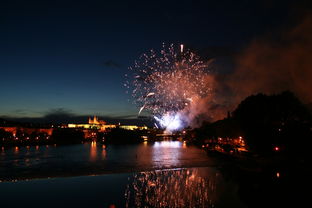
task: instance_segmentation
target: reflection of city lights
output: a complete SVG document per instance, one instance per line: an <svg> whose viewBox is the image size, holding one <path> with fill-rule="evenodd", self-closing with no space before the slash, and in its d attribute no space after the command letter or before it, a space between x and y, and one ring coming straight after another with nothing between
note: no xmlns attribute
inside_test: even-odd
<svg viewBox="0 0 312 208"><path fill-rule="evenodd" d="M95 141L93 141L91 142L90 153L90 159L91 161L95 161L97 158L97 145Z"/></svg>
<svg viewBox="0 0 312 208"><path fill-rule="evenodd" d="M102 159L105 159L106 157L106 149L103 149L102 152Z"/></svg>

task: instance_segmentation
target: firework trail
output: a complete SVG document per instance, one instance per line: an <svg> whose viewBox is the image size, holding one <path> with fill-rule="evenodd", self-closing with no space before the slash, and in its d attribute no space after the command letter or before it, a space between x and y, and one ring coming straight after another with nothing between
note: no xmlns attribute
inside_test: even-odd
<svg viewBox="0 0 312 208"><path fill-rule="evenodd" d="M184 45L180 45L180 47L175 47L172 43L168 48L164 43L162 49L158 52L151 50L140 57L130 69L134 73L127 81L125 85L130 91L134 99L134 103L140 107L139 114L144 110L151 113L161 126L171 131L173 130L177 130L182 127L183 123L187 123L183 118L183 112L196 100L209 94L211 89L207 83L208 67L207 63L201 61L199 56L189 50L185 49ZM169 126L173 127L168 129Z"/></svg>

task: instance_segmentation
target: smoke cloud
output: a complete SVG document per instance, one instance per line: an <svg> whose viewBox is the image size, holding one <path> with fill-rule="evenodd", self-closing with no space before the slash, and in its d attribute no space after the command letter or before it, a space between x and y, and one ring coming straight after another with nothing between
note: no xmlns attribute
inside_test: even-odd
<svg viewBox="0 0 312 208"><path fill-rule="evenodd" d="M312 84L311 80L312 76L312 16L308 16L298 25L289 31L281 33L277 39L262 39L254 40L241 55L237 57L237 64L235 72L229 75L225 81L235 97L239 101L249 95L260 92L269 94L276 93L286 90L292 90L303 102L307 103L312 102L312 95L311 90Z"/></svg>
<svg viewBox="0 0 312 208"><path fill-rule="evenodd" d="M215 74L210 80L213 90L212 94L202 99L197 100L183 112L189 123L193 127L200 125L203 120L214 121L225 118L228 112L234 110L240 102L248 96L259 93L274 94L287 90L292 91L304 103L312 103L312 95L311 91L312 87L312 15L306 17L298 24L290 29L278 32L278 34L274 34L269 37L254 39L242 52L235 56L235 66L233 72L225 74Z"/></svg>

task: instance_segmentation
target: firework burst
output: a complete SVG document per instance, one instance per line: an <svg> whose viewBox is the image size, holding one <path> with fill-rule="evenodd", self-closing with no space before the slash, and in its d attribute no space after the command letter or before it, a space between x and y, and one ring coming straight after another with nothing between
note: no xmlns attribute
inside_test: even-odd
<svg viewBox="0 0 312 208"><path fill-rule="evenodd" d="M153 114L157 121L162 120L163 115L166 115L166 120L169 114L174 117L174 122L176 122L177 113L182 111L192 104L193 101L208 94L211 89L207 83L208 65L204 62L194 53L187 49L182 45L179 47L175 47L172 43L168 48L164 43L159 53L151 49L149 52L144 54L135 62L134 66L130 67L133 74L127 81L125 85L130 91L134 99L134 103L140 107L139 114L144 110ZM169 122L159 122L160 124L165 123L167 127Z"/></svg>

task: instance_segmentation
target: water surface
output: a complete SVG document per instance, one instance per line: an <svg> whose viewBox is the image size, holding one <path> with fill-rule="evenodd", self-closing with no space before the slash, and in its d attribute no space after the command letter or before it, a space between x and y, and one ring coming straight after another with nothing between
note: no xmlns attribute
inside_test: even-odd
<svg viewBox="0 0 312 208"><path fill-rule="evenodd" d="M266 170L248 169L254 166L243 166L239 163L235 165L228 161L224 163L211 157L204 150L176 141L163 141L159 142L119 146L90 143L64 146L51 145L45 146L5 148L1 149L0 160L0 206L5 208L18 207L109 207L113 205L117 207L206 207L210 208L235 207L282 207L286 206L301 207L309 200L309 193L303 190L309 190L311 181L311 173L309 167L301 167L295 164L290 164L282 169L278 167Z"/></svg>
<svg viewBox="0 0 312 208"><path fill-rule="evenodd" d="M204 151L193 146L188 146L184 143L179 141L161 141L163 142L146 143L131 145L110 145L106 146L95 142L82 144L62 146L53 145L22 147L6 148L2 148L0 156L0 180L10 180L21 179L42 178L64 176L92 175L97 174L141 171L159 169L163 169L185 167L194 167L211 166L215 163L211 160Z"/></svg>

